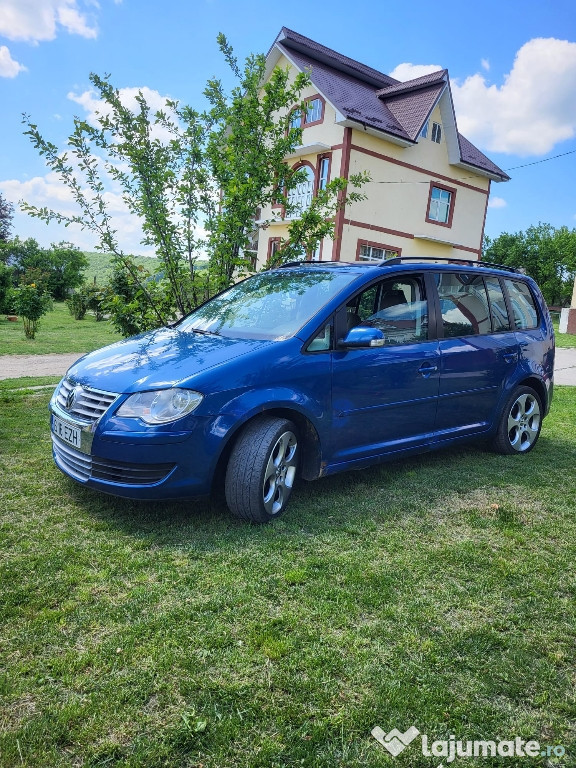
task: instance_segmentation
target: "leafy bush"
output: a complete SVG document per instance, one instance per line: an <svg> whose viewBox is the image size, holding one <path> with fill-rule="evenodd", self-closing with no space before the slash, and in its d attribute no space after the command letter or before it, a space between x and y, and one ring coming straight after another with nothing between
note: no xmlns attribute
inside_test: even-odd
<svg viewBox="0 0 576 768"><path fill-rule="evenodd" d="M66 304L71 314L75 320L83 320L88 309L88 302L86 294L82 291L76 291L66 300Z"/></svg>
<svg viewBox="0 0 576 768"><path fill-rule="evenodd" d="M33 340L39 325L39 319L52 308L52 300L50 295L33 284L27 285L22 285L17 288L11 290L10 302L15 312L23 318L25 337Z"/></svg>

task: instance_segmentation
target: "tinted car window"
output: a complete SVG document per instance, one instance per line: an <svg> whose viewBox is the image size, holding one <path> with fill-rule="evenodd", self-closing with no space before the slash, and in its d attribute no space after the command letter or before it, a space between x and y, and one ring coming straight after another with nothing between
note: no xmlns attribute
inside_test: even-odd
<svg viewBox="0 0 576 768"><path fill-rule="evenodd" d="M521 329L528 329L537 327L538 321L538 313L532 295L528 286L523 282L506 279L505 281L509 296L516 328Z"/></svg>
<svg viewBox="0 0 576 768"><path fill-rule="evenodd" d="M401 279L390 279L381 281L363 292L347 305L349 326L352 327L351 322L378 328L384 332L386 344L404 344L427 339L428 331L428 308L421 278L406 277Z"/></svg>
<svg viewBox="0 0 576 768"><path fill-rule="evenodd" d="M486 291L482 277L465 273L460 274L443 272L437 276L437 281L444 333L444 337L455 337L490 333L491 329L490 311Z"/></svg>
<svg viewBox="0 0 576 768"><path fill-rule="evenodd" d="M489 298L490 306L490 311L492 322L492 328L494 332L498 332L510 330L510 324L503 292L499 280L495 277L490 277L486 276L485 282Z"/></svg>

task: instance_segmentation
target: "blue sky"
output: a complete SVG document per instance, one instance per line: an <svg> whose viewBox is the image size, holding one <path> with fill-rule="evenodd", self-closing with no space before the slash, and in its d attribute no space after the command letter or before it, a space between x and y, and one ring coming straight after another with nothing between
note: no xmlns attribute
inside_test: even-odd
<svg viewBox="0 0 576 768"><path fill-rule="evenodd" d="M69 205L65 194L23 134L20 114L28 112L46 137L62 147L75 115L85 118L95 106L88 73L109 74L118 89L146 89L152 101L168 96L201 108L206 80L213 75L233 84L215 42L217 32L225 32L240 59L252 52L266 52L283 25L402 80L422 73L418 67L449 69L459 129L503 169L511 169L512 182L493 185L485 232L491 236L523 229L539 221L576 228L576 7L573 0L488 0L475 5L451 0L402 3L331 0L330 5L296 0L289 3L231 0L0 0L0 192L15 203L20 199L57 208ZM34 236L45 246L64 237L87 249L96 243L89 233L45 225L19 212L14 221L14 235ZM118 206L125 247L138 253L138 230ZM565 155L546 162L538 162L559 154Z"/></svg>

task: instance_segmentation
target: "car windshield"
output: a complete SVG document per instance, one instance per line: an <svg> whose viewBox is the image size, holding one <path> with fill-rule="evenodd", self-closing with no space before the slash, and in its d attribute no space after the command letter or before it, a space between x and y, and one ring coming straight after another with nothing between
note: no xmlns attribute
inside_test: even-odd
<svg viewBox="0 0 576 768"><path fill-rule="evenodd" d="M219 334L226 337L271 340L279 340L291 337L331 299L358 276L354 270L317 269L303 268L295 270L277 270L264 272L238 284L203 305L186 317L179 325L180 330Z"/></svg>

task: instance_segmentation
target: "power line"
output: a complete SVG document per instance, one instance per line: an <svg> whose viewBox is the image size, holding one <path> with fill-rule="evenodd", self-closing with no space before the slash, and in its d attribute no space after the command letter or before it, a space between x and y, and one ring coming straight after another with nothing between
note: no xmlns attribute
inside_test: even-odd
<svg viewBox="0 0 576 768"><path fill-rule="evenodd" d="M503 170L506 172L516 170L546 162L576 153L576 149L550 157L524 164L506 169ZM429 184L429 178L428 180L418 181L407 181L403 180L395 181L384 181L370 180L371 183L382 184ZM477 178L477 175L469 175L471 176L459 177L455 177L453 181L463 181Z"/></svg>
<svg viewBox="0 0 576 768"><path fill-rule="evenodd" d="M505 168L506 173L508 171L519 169L538 164L576 153L576 150L573 150L563 153L547 158L540 160L506 169Z"/></svg>

